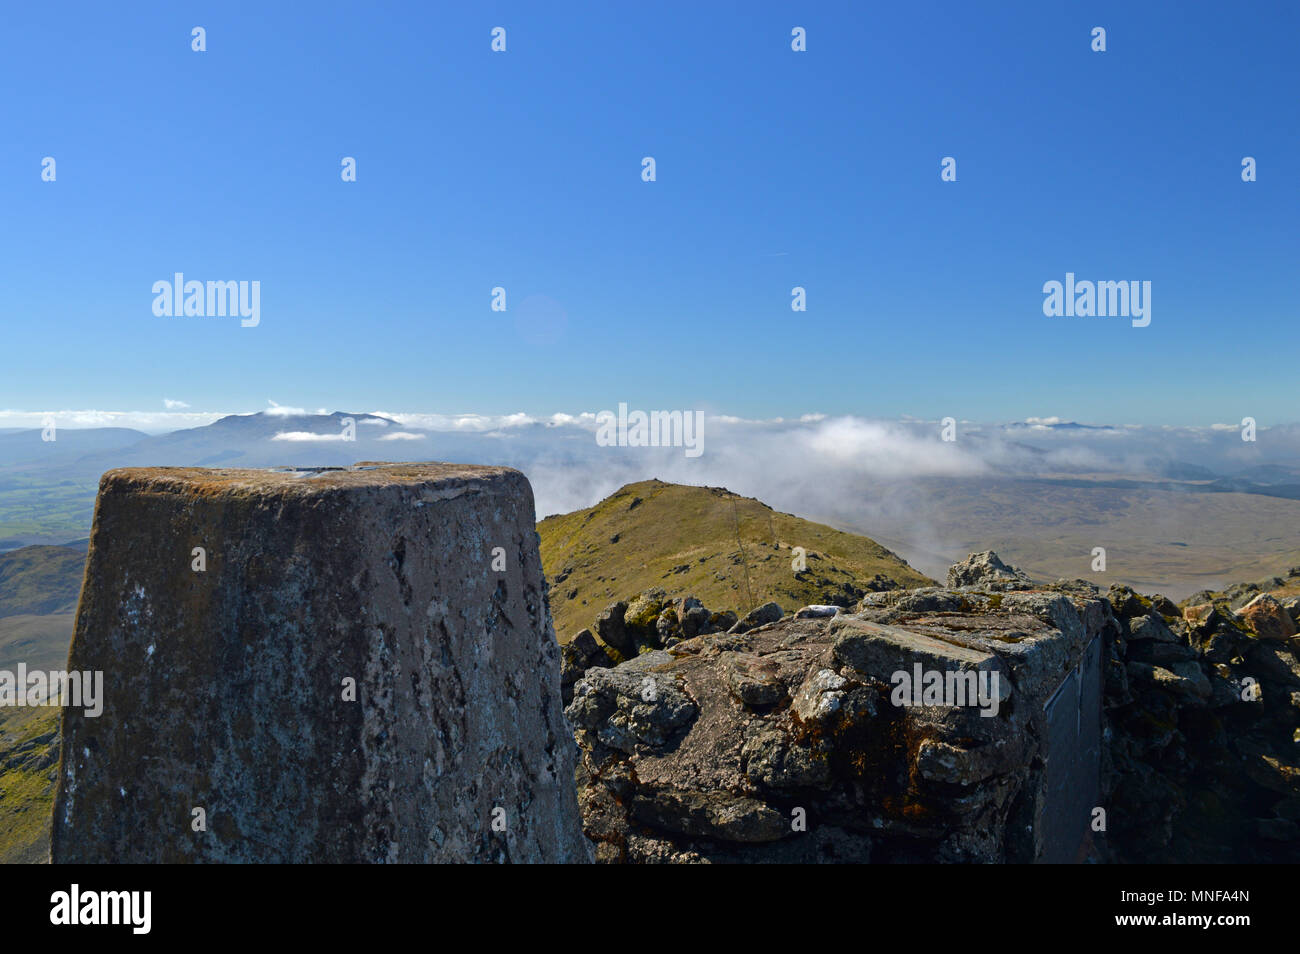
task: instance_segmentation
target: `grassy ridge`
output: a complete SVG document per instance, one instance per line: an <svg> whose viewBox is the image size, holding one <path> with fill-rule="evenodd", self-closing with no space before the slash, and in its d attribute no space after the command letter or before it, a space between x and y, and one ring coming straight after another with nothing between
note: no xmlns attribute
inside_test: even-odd
<svg viewBox="0 0 1300 954"><path fill-rule="evenodd" d="M879 573L906 587L932 582L873 540L776 511L758 501L718 488L692 487L652 480L629 484L589 509L547 518L538 524L544 570L551 585L550 599L557 635L563 643L589 624L605 605L659 586L671 596L696 595L709 609L744 612L772 599L788 610L845 596L845 586L864 586ZM807 571L796 574L792 567L794 546L806 549Z"/></svg>
<svg viewBox="0 0 1300 954"><path fill-rule="evenodd" d="M61 708L0 708L0 863L40 863L48 860L52 807L58 763L58 739Z"/></svg>
<svg viewBox="0 0 1300 954"><path fill-rule="evenodd" d="M0 669L14 671L20 662L32 669L57 670L65 669L86 558L85 547L33 546L0 555ZM56 781L60 708L0 707L0 863L38 863L48 860L51 811Z"/></svg>

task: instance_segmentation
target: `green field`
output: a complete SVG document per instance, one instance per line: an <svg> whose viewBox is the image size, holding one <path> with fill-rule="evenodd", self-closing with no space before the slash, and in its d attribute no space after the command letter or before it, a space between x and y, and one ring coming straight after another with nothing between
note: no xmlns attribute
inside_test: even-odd
<svg viewBox="0 0 1300 954"><path fill-rule="evenodd" d="M90 530L98 484L96 480L64 480L50 485L40 476L29 477L11 472L0 476L0 549L39 543L63 543L87 537Z"/></svg>

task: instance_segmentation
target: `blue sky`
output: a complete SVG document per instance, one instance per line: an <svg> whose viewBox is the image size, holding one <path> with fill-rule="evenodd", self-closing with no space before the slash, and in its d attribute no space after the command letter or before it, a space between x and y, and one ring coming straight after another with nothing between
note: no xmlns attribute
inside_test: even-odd
<svg viewBox="0 0 1300 954"><path fill-rule="evenodd" d="M1095 422L1197 425L1254 415L1262 424L1295 420L1300 126L1300 8L1293 4L1124 3L922 4L617 4L234 4L12 5L0 37L0 179L3 189L0 409L160 409L165 396L204 410L250 411L276 402L329 409L544 414L616 407L689 408L754 417L818 413L1004 420L1050 415ZM1070 271L1082 278L1151 280L1153 321L1043 317L1041 285ZM154 316L152 284L179 271L196 280L260 280L262 322ZM941 157L957 158L958 182L940 182ZM1240 181L1242 156L1258 159L1258 182ZM357 158L358 182L340 181L341 157ZM790 311L792 286L807 288L808 312ZM791 27L806 27L808 52L790 51ZM507 288L508 312L490 311L490 289ZM492 27L507 28L507 53L490 52ZM207 52L191 52L191 27L207 29ZM1107 28L1107 52L1091 52L1092 27ZM42 157L57 159L57 182L41 182ZM644 155L656 157L658 181L640 180Z"/></svg>

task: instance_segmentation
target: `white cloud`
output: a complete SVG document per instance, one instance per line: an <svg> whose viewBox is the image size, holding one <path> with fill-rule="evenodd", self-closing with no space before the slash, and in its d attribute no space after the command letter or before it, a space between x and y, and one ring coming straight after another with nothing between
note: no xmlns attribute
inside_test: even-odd
<svg viewBox="0 0 1300 954"><path fill-rule="evenodd" d="M383 441L410 440L424 440L428 438L428 434L420 434L408 432L393 432L382 435L378 439Z"/></svg>
<svg viewBox="0 0 1300 954"><path fill-rule="evenodd" d="M174 410L190 408L192 406L186 402L179 400L175 400L168 398L164 398L164 405L167 410Z"/></svg>
<svg viewBox="0 0 1300 954"><path fill-rule="evenodd" d="M303 408L284 406L280 405L273 401L268 400L269 407L263 413L272 416L304 416L309 414L310 412Z"/></svg>
<svg viewBox="0 0 1300 954"><path fill-rule="evenodd" d="M968 476L988 471L988 463L977 455L976 449L959 441L947 442L940 440L937 427L930 432L851 417L824 419L793 431L806 454L796 456L820 458L876 478L897 478L907 476Z"/></svg>

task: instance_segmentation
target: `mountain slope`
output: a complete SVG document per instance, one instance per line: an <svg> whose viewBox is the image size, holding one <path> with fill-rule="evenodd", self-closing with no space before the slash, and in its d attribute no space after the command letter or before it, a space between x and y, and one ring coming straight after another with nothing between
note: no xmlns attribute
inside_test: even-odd
<svg viewBox="0 0 1300 954"><path fill-rule="evenodd" d="M86 546L31 546L0 554L0 617L72 613L76 609L86 561Z"/></svg>
<svg viewBox="0 0 1300 954"><path fill-rule="evenodd" d="M693 595L713 610L733 609L741 615L766 601L776 601L789 611L809 603L854 602L854 592L885 586L878 573L902 586L918 586L932 582L873 540L776 511L754 499L741 497L721 488L693 487L652 480L627 485L591 508L544 519L538 525L544 571L551 585L550 599L557 635L562 643L587 626L607 604L659 586L671 597ZM808 570L796 574L792 567L793 547L804 547Z"/></svg>
<svg viewBox="0 0 1300 954"><path fill-rule="evenodd" d="M61 709L57 707L0 707L0 864L48 862L53 797L58 766Z"/></svg>
<svg viewBox="0 0 1300 954"><path fill-rule="evenodd" d="M30 669L59 670L66 666L72 636L75 624L75 612L40 615L19 615L0 618L0 670L12 671L20 663L25 663Z"/></svg>

